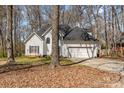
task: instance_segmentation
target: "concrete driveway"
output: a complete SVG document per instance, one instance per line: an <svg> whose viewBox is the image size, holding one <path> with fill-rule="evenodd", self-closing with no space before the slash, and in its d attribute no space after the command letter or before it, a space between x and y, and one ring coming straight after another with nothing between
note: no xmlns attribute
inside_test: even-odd
<svg viewBox="0 0 124 93"><path fill-rule="evenodd" d="M111 85L115 88L124 88L124 61L115 60L111 59L98 58L88 59L71 58L72 61L76 63L79 63L80 65L84 65L95 68L105 71L112 72L112 73L116 73L120 74L120 79L116 82L112 84Z"/></svg>
<svg viewBox="0 0 124 93"><path fill-rule="evenodd" d="M81 58L83 59L75 58L71 58L72 61L76 63L80 62L79 63L80 65L84 65L88 66L102 70L116 73L120 73L124 75L124 62L122 61L110 59L98 58L89 59L85 59Z"/></svg>

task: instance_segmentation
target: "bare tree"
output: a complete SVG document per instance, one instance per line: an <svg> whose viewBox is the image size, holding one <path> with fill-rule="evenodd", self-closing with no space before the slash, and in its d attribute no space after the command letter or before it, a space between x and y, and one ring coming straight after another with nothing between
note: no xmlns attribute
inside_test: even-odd
<svg viewBox="0 0 124 93"><path fill-rule="evenodd" d="M0 51L2 51L2 57L6 56L5 55L4 46L4 38L2 29L3 27L3 18L5 17L4 13L3 9L4 10L3 6L0 6L0 37L1 41L0 39L1 45L1 50Z"/></svg>
<svg viewBox="0 0 124 93"><path fill-rule="evenodd" d="M123 8L124 6L121 6L121 13L122 11L121 19L122 17L121 25L121 29L124 30L124 22L123 24L124 18L124 9ZM122 42L120 40L121 52L122 58L124 56L123 53Z"/></svg>
<svg viewBox="0 0 124 93"><path fill-rule="evenodd" d="M52 58L50 66L51 68L55 68L55 67L59 66L59 7L57 4L56 6L52 6L52 10L53 14L52 19L52 29L53 27L52 36Z"/></svg>
<svg viewBox="0 0 124 93"><path fill-rule="evenodd" d="M7 46L6 44L7 48L7 62L10 63L14 62L14 57L13 48L13 44L12 31L13 30L12 27L13 29L12 23L13 23L12 19L13 15L12 17L13 10L13 6L11 5L12 6L7 6L7 37L6 38L7 42Z"/></svg>
<svg viewBox="0 0 124 93"><path fill-rule="evenodd" d="M108 40L107 27L107 22L106 18L107 20L106 15L107 17L106 12L106 6L104 6L104 18L105 30L105 34L106 46L106 53L108 56Z"/></svg>
<svg viewBox="0 0 124 93"><path fill-rule="evenodd" d="M41 13L42 13L41 8L40 6L24 6L26 7L27 17L27 21L29 21L29 25L30 25L32 30L35 31L40 30L42 25L43 25L44 21L42 16Z"/></svg>

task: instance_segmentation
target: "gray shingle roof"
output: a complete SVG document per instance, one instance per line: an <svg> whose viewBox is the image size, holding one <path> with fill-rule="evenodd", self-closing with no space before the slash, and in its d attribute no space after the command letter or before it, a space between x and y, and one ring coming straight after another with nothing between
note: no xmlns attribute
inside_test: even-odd
<svg viewBox="0 0 124 93"><path fill-rule="evenodd" d="M63 35L64 36L70 32L71 27L67 25L60 25L59 28L60 31Z"/></svg>
<svg viewBox="0 0 124 93"><path fill-rule="evenodd" d="M77 40L90 41L95 41L96 39L92 37L92 36L88 34L86 29L81 28L77 27L76 27L72 29L71 32L64 37L64 40Z"/></svg>
<svg viewBox="0 0 124 93"><path fill-rule="evenodd" d="M51 25L49 24L45 24L47 25L43 25L39 31L36 31L37 35L40 37L42 37L42 35L47 29L51 27Z"/></svg>
<svg viewBox="0 0 124 93"><path fill-rule="evenodd" d="M59 28L60 33L64 34L63 35L64 42L65 41L72 41L70 40L75 41L98 41L89 34L86 32L89 32L89 29L85 29L77 27L76 27L72 29L71 28L70 26L66 25L60 25ZM51 25L47 24L48 25L44 25L40 30L41 31L36 31L36 33L39 37L43 38L42 35L45 31L46 31L51 27L52 29Z"/></svg>
<svg viewBox="0 0 124 93"><path fill-rule="evenodd" d="M60 25L59 28L59 30L63 35L64 36L69 32L70 28L70 26L66 25ZM36 31L37 35L40 35L38 36L42 37L42 35L46 30L47 32L47 29L51 27L51 25L47 25L43 27L42 27L40 31Z"/></svg>
<svg viewBox="0 0 124 93"><path fill-rule="evenodd" d="M49 28L53 28L52 27L50 24L47 24L43 25L39 31L35 31L35 32L40 38L44 38L42 36L44 32L46 32ZM70 26L66 25L65 25L60 25L59 28L61 30L59 30L63 35L64 37L68 32L69 34ZM32 33L27 36L28 39L29 39L31 38L28 38L30 36L31 36ZM25 40L26 42L27 40L27 39Z"/></svg>

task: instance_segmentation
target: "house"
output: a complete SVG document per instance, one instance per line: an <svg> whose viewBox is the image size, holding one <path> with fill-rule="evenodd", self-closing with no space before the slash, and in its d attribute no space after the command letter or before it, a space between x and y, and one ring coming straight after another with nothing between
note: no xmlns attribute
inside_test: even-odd
<svg viewBox="0 0 124 93"><path fill-rule="evenodd" d="M98 40L94 39L91 35L87 33L86 29L78 28L80 27L70 28L69 26L65 25L60 25L59 30L59 44L60 56L66 57L83 58L97 57L98 47L99 47ZM52 53L52 31L53 31L52 27L48 27L48 28L41 31L34 32L30 34L26 40L24 41L25 43L25 55L28 56L32 56L30 55L37 56L43 56L45 55L50 56Z"/></svg>

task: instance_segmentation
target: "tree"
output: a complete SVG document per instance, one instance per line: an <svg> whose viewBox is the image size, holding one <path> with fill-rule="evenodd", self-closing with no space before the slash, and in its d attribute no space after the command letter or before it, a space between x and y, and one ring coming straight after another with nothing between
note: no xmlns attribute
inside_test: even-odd
<svg viewBox="0 0 124 93"><path fill-rule="evenodd" d="M3 26L3 20L5 16L4 13L3 9L4 11L4 7L2 6L0 6L0 37L1 41L0 39L1 45L1 50L0 51L2 51L2 57L6 56L5 55L4 46L4 41L3 30L2 32L3 28L2 30Z"/></svg>
<svg viewBox="0 0 124 93"><path fill-rule="evenodd" d="M107 19L106 16L106 6L104 6L104 18L105 30L105 35L106 47L106 53L108 57L108 38L107 31L107 27L106 22L107 24L106 19Z"/></svg>
<svg viewBox="0 0 124 93"><path fill-rule="evenodd" d="M121 13L122 11L121 20L122 18L121 25L121 29L124 30L124 22L123 24L124 18L124 10L122 5L121 8ZM120 40L121 52L122 57L123 57L123 53L122 42Z"/></svg>
<svg viewBox="0 0 124 93"><path fill-rule="evenodd" d="M42 13L42 11L40 10L42 10L40 6L26 6L26 11L27 15L26 13L27 17L27 21L28 21L30 26L32 27L30 28L34 30L32 31L36 31L36 30L40 31L41 27L44 23L44 20L42 16L43 16Z"/></svg>
<svg viewBox="0 0 124 93"><path fill-rule="evenodd" d="M59 6L57 5L53 6L52 7L52 14L53 12L52 21L52 29L53 27L52 36L52 57L51 61L50 68L52 68L52 69L58 66L59 66Z"/></svg>
<svg viewBox="0 0 124 93"><path fill-rule="evenodd" d="M11 63L14 62L14 58L13 47L13 43L12 32L13 28L12 30L13 26L12 23L13 23L12 19L13 15L12 17L13 10L13 6L11 5L12 6L7 6L7 37L6 38L7 42L7 46L6 44L7 48L7 63Z"/></svg>

